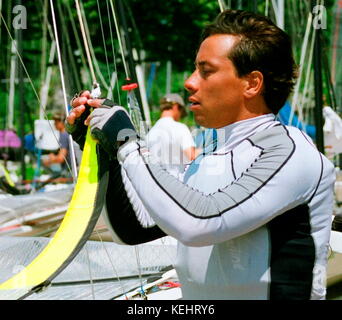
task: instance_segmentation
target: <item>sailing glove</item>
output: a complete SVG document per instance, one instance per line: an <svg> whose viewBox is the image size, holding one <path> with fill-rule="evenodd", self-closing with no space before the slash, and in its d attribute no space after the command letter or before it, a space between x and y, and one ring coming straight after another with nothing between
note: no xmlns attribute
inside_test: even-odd
<svg viewBox="0 0 342 320"><path fill-rule="evenodd" d="M117 106L110 107L106 99L101 107L94 109L90 116L90 128L92 137L99 141L100 145L104 148L111 158L116 158L116 154L120 146L126 142L138 139L137 138L137 134L129 115L123 107Z"/></svg>

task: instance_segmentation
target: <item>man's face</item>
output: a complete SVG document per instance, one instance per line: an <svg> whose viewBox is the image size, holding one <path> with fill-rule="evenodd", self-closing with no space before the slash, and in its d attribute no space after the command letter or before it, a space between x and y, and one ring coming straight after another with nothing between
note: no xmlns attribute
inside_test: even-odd
<svg viewBox="0 0 342 320"><path fill-rule="evenodd" d="M62 121L58 119L54 119L54 122L55 126L58 131L62 131L64 129L64 125L63 121Z"/></svg>
<svg viewBox="0 0 342 320"><path fill-rule="evenodd" d="M196 68L192 75L185 81L185 87L190 93L189 101L192 103L190 110L194 112L195 119L198 124L208 128L219 128L235 122L241 120L245 119L245 113L243 92L246 87L246 82L243 78L239 78L235 68L231 60L227 58L228 53L238 39L236 36L218 34L206 38L202 43L197 54L195 64Z"/></svg>

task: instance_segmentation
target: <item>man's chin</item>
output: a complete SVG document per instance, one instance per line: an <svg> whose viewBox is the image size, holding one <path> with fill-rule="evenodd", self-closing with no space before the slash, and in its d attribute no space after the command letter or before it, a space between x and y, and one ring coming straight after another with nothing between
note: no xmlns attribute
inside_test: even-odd
<svg viewBox="0 0 342 320"><path fill-rule="evenodd" d="M213 128L213 125L212 127L205 118L200 116L195 116L194 119L196 123L200 126L204 127L205 128Z"/></svg>

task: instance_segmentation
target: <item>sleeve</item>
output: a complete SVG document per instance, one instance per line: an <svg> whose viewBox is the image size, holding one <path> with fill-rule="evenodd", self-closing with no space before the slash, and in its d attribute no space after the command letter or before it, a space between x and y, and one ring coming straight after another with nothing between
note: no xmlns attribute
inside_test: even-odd
<svg viewBox="0 0 342 320"><path fill-rule="evenodd" d="M69 137L68 133L64 132L63 131L60 135L60 139L59 140L60 144L60 148L69 149Z"/></svg>
<svg viewBox="0 0 342 320"><path fill-rule="evenodd" d="M106 203L103 212L104 217L111 232L114 241L123 244L134 245L154 240L166 235L154 222L150 217L138 196L137 196L133 187L128 180L124 184L125 174L121 167L116 159L110 161L109 166L109 178L106 196Z"/></svg>
<svg viewBox="0 0 342 320"><path fill-rule="evenodd" d="M254 139L247 139L251 145L262 149L261 154L251 166L237 179L226 186L209 195L193 189L170 175L157 163L153 162L153 157L145 147L136 142L132 142L119 149L118 158L130 181L148 212L156 223L163 231L189 246L202 246L214 244L234 238L249 232L265 224L276 216L293 208L309 200L317 189L319 178L322 171L322 159L316 149L306 166L299 165L297 157L303 153L295 153L295 144L285 128L281 127L277 130L286 130L287 134L274 134L268 130ZM298 159L303 163L307 154Z"/></svg>

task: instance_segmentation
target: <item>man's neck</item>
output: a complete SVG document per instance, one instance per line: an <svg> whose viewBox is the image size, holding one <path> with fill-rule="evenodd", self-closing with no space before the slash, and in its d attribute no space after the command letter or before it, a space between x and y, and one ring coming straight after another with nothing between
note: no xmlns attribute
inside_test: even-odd
<svg viewBox="0 0 342 320"><path fill-rule="evenodd" d="M172 110L164 110L161 114L160 118L162 118L171 117L174 121L175 119L174 114Z"/></svg>

